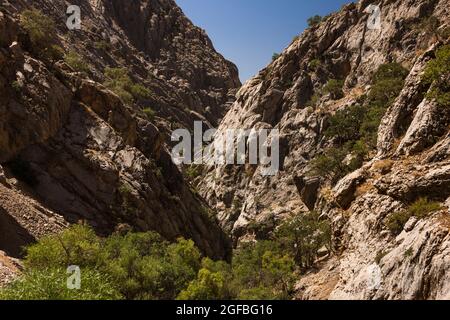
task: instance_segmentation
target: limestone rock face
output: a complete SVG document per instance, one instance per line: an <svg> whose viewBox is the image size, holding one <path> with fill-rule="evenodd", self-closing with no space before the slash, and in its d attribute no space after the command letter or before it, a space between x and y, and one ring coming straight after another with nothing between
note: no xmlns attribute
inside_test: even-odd
<svg viewBox="0 0 450 320"><path fill-rule="evenodd" d="M280 130L280 171L274 176L262 176L262 166L208 166L199 185L202 195L218 212L218 217L224 230L231 234L236 245L241 242L268 237L271 229L264 234L254 232L254 224L276 227L285 217L313 210L330 219L333 227L334 254L318 263L318 270L304 275L297 285L299 299L447 299L450 285L448 279L448 209L443 209L417 221L409 220L400 236L394 237L385 224L387 218L392 214L405 209L418 198L426 197L443 204L449 198L449 108L440 108L426 97L430 86L421 81L427 64L433 58L438 47L448 43L448 39L441 39L418 28L433 15L439 22L439 28L449 27L449 0L412 1L361 1L346 6L317 25L308 29L288 46L281 55L240 89L232 106L219 127L219 135L229 128L250 129L267 128ZM359 99L369 93L372 76L380 65L396 61L409 70L403 89L392 105L388 107L378 130L378 146L361 168L332 184L324 177L308 177L310 160L334 143L333 139L324 135L330 115L358 103ZM382 7L381 29L368 29L365 10L370 3ZM328 79L343 79L343 98L321 93ZM320 186L306 182L320 178Z"/></svg>
<svg viewBox="0 0 450 320"><path fill-rule="evenodd" d="M235 89L240 86L236 67L216 52L205 32L193 25L173 1L81 1L77 3L82 9L82 29L69 31L66 26L67 2L56 0L2 1L0 10L0 247L8 256L22 257L21 247L49 234L58 232L72 223L84 222L92 226L101 235L108 235L125 223L135 231L156 231L171 241L181 236L192 239L205 254L214 258L228 259L230 248L228 237L220 229L208 206L192 189L172 161L168 151L170 131L176 127L191 128L198 117L215 124L228 108ZM75 52L90 69L83 73L59 59L52 61L37 53L19 22L19 12L33 7L54 20L57 34L56 45L66 52ZM126 68L132 82L149 89L147 97L125 101L103 85L106 79L104 73L105 67ZM154 116L149 118L142 110L147 108L153 110Z"/></svg>

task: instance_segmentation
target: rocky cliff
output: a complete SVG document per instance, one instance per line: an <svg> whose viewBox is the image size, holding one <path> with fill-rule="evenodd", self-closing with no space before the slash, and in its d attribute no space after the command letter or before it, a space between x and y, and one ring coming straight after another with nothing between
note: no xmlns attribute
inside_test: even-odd
<svg viewBox="0 0 450 320"><path fill-rule="evenodd" d="M129 229L137 231L154 230L171 240L181 236L192 238L205 253L215 258L227 258L230 248L227 236L220 230L208 206L184 180L178 168L172 164L167 148L167 133L174 127L191 127L194 120L203 120L215 125L226 111L235 89L240 85L236 67L216 52L204 31L192 25L173 0L129 1L75 1L81 9L82 30L69 30L66 25L66 1L1 1L0 12L0 249L13 256L21 257L21 247L47 234L59 231L72 223L88 223L100 234L108 234L116 230Z"/></svg>
<svg viewBox="0 0 450 320"><path fill-rule="evenodd" d="M437 104L430 94L434 85L423 81L425 69L438 50L448 42L449 0L368 1L364 0L344 7L297 37L281 55L239 90L236 100L220 125L219 134L229 128L267 128L280 130L281 169L275 177L261 176L262 166L208 166L199 186L201 193L216 210L223 229L232 235L235 246L244 241L266 238L287 217L314 210L332 222L334 252L318 262L317 269L303 276L297 286L299 299L450 299L450 271L449 198L450 194L449 125L449 104ZM375 140L374 147L358 144L336 163L333 178L315 173L311 167L321 159L333 162L338 156L324 156L331 150L340 155L345 145L338 142L350 140L342 135L361 118L356 118L335 135L328 134L336 116L361 105L367 104L366 113L370 113L379 87L374 84L383 67L399 69L393 76L402 78L397 82L387 78L381 97L397 83L402 84L380 116L381 122L370 122ZM431 199L439 204L440 209L422 219L412 217L397 235L389 231L385 223L390 216L405 209L420 198ZM368 28L366 8L373 3L381 5L381 28ZM380 279L371 287L371 272L378 272ZM362 147L365 151L356 167L352 165Z"/></svg>

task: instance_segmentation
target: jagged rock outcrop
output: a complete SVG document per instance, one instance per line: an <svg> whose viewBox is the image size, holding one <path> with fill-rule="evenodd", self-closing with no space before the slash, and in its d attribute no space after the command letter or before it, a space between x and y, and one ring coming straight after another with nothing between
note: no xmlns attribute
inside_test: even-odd
<svg viewBox="0 0 450 320"><path fill-rule="evenodd" d="M362 1L344 6L342 10L328 17L319 24L308 29L291 43L277 59L240 89L235 102L219 127L219 134L228 128L271 128L280 130L280 146L281 168L275 177L265 177L261 175L262 166L208 166L199 185L201 193L218 212L218 217L223 228L232 235L235 244L262 236L255 233L254 224L266 225L268 221L275 221L275 226L287 217L314 209L332 221L335 254L318 263L316 271L308 273L298 282L298 299L446 299L450 293L448 247L449 231L447 223L449 212L445 207L420 221L409 221L401 235L395 238L385 225L387 217L405 208L420 197L427 197L443 204L450 195L448 175L449 171L448 108L437 108L436 103L426 97L431 86L422 81L424 70L438 48L448 41L430 33L423 27L432 15L438 22L440 30L448 27L450 1ZM334 142L324 135L331 114L354 105L370 91L372 76L380 65L396 61L410 71L402 91L386 112L378 132L378 148L358 171L352 172L335 185L323 178L320 188L306 188L310 161ZM365 8L372 3L378 3L382 10L382 24L380 29L368 29ZM322 89L329 79L343 79L343 98L324 93ZM314 196L309 193L312 189L318 190ZM318 101L314 104L308 103L312 98ZM271 230L266 230L266 238Z"/></svg>
<svg viewBox="0 0 450 320"><path fill-rule="evenodd" d="M69 31L66 26L66 1L2 1L0 15L0 174L0 216L1 222L0 249L10 256L21 257L21 247L47 234L57 232L72 223L82 222L91 225L101 235L108 235L124 224L136 231L155 230L170 241L180 236L192 239L204 253L214 258L228 258L230 247L228 237L220 230L206 203L193 192L171 160L167 147L167 137L172 127L191 127L196 119L208 120L213 125L226 110L234 89L240 85L236 67L216 52L206 34L190 22L173 1L78 1L82 11L82 30ZM62 61L50 61L37 54L25 31L18 23L20 11L35 7L54 20L57 31L56 43L66 52L75 51L89 68L88 72L82 73ZM127 68L132 81L147 87L151 95L147 98L126 102L102 85L105 80L105 67ZM144 116L143 108L150 108L156 113L154 119Z"/></svg>

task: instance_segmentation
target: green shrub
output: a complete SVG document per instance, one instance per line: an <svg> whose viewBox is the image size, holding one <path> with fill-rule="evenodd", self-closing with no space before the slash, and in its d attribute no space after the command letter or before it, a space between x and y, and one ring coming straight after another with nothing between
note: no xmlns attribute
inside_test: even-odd
<svg viewBox="0 0 450 320"><path fill-rule="evenodd" d="M33 45L38 46L45 46L50 44L53 39L56 35L56 30L54 22L52 19L45 15L39 10L35 9L25 10L20 14L20 24L23 29L27 32Z"/></svg>
<svg viewBox="0 0 450 320"><path fill-rule="evenodd" d="M225 278L223 274L219 272L212 272L209 270L204 268L199 271L198 278L190 283L187 288L180 293L177 299L182 300L221 300L226 299L226 287Z"/></svg>
<svg viewBox="0 0 450 320"><path fill-rule="evenodd" d="M324 87L323 90L325 93L330 94L331 98L334 100L341 99L344 95L344 93L342 89L344 84L344 80L330 79Z"/></svg>
<svg viewBox="0 0 450 320"><path fill-rule="evenodd" d="M272 57L272 61L274 61L278 59L278 58L282 55L278 53L273 53Z"/></svg>
<svg viewBox="0 0 450 320"><path fill-rule="evenodd" d="M20 92L22 88L22 86L19 81L13 81L11 84L11 86L16 93L20 93Z"/></svg>
<svg viewBox="0 0 450 320"><path fill-rule="evenodd" d="M441 204L438 202L431 201L426 198L420 198L408 207L408 211L411 216L414 216L420 219L427 217L430 213L437 211L441 209Z"/></svg>
<svg viewBox="0 0 450 320"><path fill-rule="evenodd" d="M405 210L400 211L392 214L388 217L385 223L386 227L395 235L400 234L403 230L405 225L409 220L410 218L414 216L419 219L422 219L426 217L431 213L439 210L442 206L437 202L430 201L425 198L420 198L412 204Z"/></svg>
<svg viewBox="0 0 450 320"><path fill-rule="evenodd" d="M260 241L256 243L249 243L245 244L235 252L232 265L232 274L233 272L232 286L234 294L239 298L248 297L248 293L257 290L262 287L267 288L265 292L267 299L289 299L294 281L293 273L295 269L295 264L293 259L287 254L282 252L276 242L268 241Z"/></svg>
<svg viewBox="0 0 450 320"><path fill-rule="evenodd" d="M115 93L126 103L131 103L138 99L146 98L150 97L150 90L139 84L134 83L128 74L128 70L125 68L111 68L107 67L105 70L105 75L107 79L104 84L108 88Z"/></svg>
<svg viewBox="0 0 450 320"><path fill-rule="evenodd" d="M154 233L130 233L124 236L116 234L106 239L99 239L89 227L76 225L60 234L43 238L40 242L28 248L25 263L26 269L31 272L53 268L64 268L70 265L78 265L82 269L92 269L108 276L117 290L125 299L174 299L196 276L200 268L201 254L192 241L180 239L176 243L170 244Z"/></svg>
<svg viewBox="0 0 450 320"><path fill-rule="evenodd" d="M186 175L190 181L194 181L195 180L202 175L203 170L203 166L199 165L193 165L195 164L188 166L185 172Z"/></svg>
<svg viewBox="0 0 450 320"><path fill-rule="evenodd" d="M319 24L323 20L322 16L318 15L314 15L316 16L313 16L307 19L307 23L309 27L311 27Z"/></svg>
<svg viewBox="0 0 450 320"><path fill-rule="evenodd" d="M319 59L314 59L309 62L309 68L315 71L320 67L322 63L321 62Z"/></svg>
<svg viewBox="0 0 450 320"><path fill-rule="evenodd" d="M94 43L94 47L99 50L107 51L111 50L111 46L110 43L104 40L102 40Z"/></svg>
<svg viewBox="0 0 450 320"><path fill-rule="evenodd" d="M386 227L395 235L397 235L401 233L402 232L405 225L411 217L411 215L406 211L400 211L392 214L388 217L386 222L385 223Z"/></svg>
<svg viewBox="0 0 450 320"><path fill-rule="evenodd" d="M310 168L311 168L310 174L324 176L330 179L334 182L360 167L370 151L376 148L378 129L382 118L386 111L387 107L391 104L401 91L404 85L404 80L409 72L397 63L382 64L373 77L372 87L368 95L359 99L359 103L338 111L330 117L328 127L324 134L328 138L334 139L336 146L330 148L321 155L316 156L311 162ZM324 88L324 91L332 94L337 99L341 93L342 82L337 80L331 79ZM346 163L344 161L349 153L352 155L351 161Z"/></svg>
<svg viewBox="0 0 450 320"><path fill-rule="evenodd" d="M366 109L360 105L355 105L338 111L329 119L329 126L324 135L329 138L335 138L340 146L349 141L355 141L361 138L360 128L367 111Z"/></svg>
<svg viewBox="0 0 450 320"><path fill-rule="evenodd" d="M325 177L329 179L334 183L349 173L359 168L362 164L364 157L367 152L364 147L360 147L361 143L359 142L354 145L354 149L350 148L350 143L340 147L333 147L329 148L322 154L317 156L310 161L310 166L309 175L313 175ZM344 162L349 154L353 154L352 160L348 163ZM356 147L362 148L364 152L362 154Z"/></svg>
<svg viewBox="0 0 450 320"><path fill-rule="evenodd" d="M432 86L427 98L435 99L440 106L444 108L450 108L450 45L446 45L439 48L436 52L436 58L429 62L426 68L424 76L424 81Z"/></svg>
<svg viewBox="0 0 450 320"><path fill-rule="evenodd" d="M0 290L0 300L117 300L122 298L121 294L115 288L108 276L102 274L95 270L85 268L81 270L81 288L78 290L71 290L67 288L67 279L68 275L65 269L61 268L51 268L53 269L32 270L27 272L18 279L4 289Z"/></svg>
<svg viewBox="0 0 450 320"><path fill-rule="evenodd" d="M27 248L27 253L24 263L25 268L23 276L15 282L0 290L0 299L166 299L260 299L291 299L298 268L295 257L303 269L312 266L318 249L323 246L329 246L331 234L329 224L319 220L317 214L311 213L288 222L275 235L273 241L260 241L256 243L247 243L235 250L232 264L203 257L192 241L181 239L173 243L169 243L153 232L142 233L114 234L107 238L99 238L90 227L78 225L73 226L59 234L42 238L38 243ZM82 279L81 290L68 290L66 284L68 277L65 271L68 265L76 265L80 267Z"/></svg>
<svg viewBox="0 0 450 320"><path fill-rule="evenodd" d="M64 58L65 61L73 70L87 74L90 70L88 64L84 61L82 57L75 52L71 51L65 55Z"/></svg>
<svg viewBox="0 0 450 320"><path fill-rule="evenodd" d="M288 220L279 227L276 232L276 237L284 250L282 252L289 252L294 259L295 263L303 269L307 269L313 266L316 259L318 250L325 246L331 253L331 227L328 221L319 219L319 214L315 212L309 212L298 215Z"/></svg>
<svg viewBox="0 0 450 320"><path fill-rule="evenodd" d="M156 113L152 108L148 107L147 107L142 110L143 112L146 116L149 121L153 121L156 115Z"/></svg>
<svg viewBox="0 0 450 320"><path fill-rule="evenodd" d="M439 30L438 33L441 39L445 41L449 39L450 37L450 27L448 26L446 27L445 27Z"/></svg>

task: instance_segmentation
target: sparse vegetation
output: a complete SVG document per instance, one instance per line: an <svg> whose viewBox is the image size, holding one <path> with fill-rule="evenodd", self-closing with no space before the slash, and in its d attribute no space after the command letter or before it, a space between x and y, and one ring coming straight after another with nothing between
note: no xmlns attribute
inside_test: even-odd
<svg viewBox="0 0 450 320"><path fill-rule="evenodd" d="M203 167L202 165L198 165L192 164L186 168L185 173L189 180L192 181L197 180L195 179L202 175Z"/></svg>
<svg viewBox="0 0 450 320"><path fill-rule="evenodd" d="M65 62L73 69L78 72L81 72L87 74L90 70L88 65L83 59L80 55L73 51L68 52L64 57Z"/></svg>
<svg viewBox="0 0 450 320"><path fill-rule="evenodd" d="M307 23L309 27L311 27L319 24L323 20L322 16L318 15L314 15L316 16L313 16L307 19Z"/></svg>
<svg viewBox="0 0 450 320"><path fill-rule="evenodd" d="M30 246L26 249L25 268L23 276L7 287L0 290L0 299L157 299L291 299L296 272L312 267L317 256L317 250L324 246L329 246L331 235L328 223L319 219L315 212L293 218L280 227L272 239L255 243L246 243L234 251L232 263L204 258L191 240L178 239L175 243L169 243L153 232L143 233L116 233L107 238L99 238L92 229L83 225L75 225L59 234L44 237L36 244ZM64 269L71 265L80 266L82 279L82 290L71 291L66 289L67 274Z"/></svg>
<svg viewBox="0 0 450 320"><path fill-rule="evenodd" d="M337 100L342 98L344 95L342 88L343 88L344 82L343 80L331 79L330 79L324 87L323 89L324 93L329 94L333 100Z"/></svg>
<svg viewBox="0 0 450 320"><path fill-rule="evenodd" d="M274 53L272 56L272 61L274 61L278 59L281 55L278 53Z"/></svg>
<svg viewBox="0 0 450 320"><path fill-rule="evenodd" d="M422 219L426 217L431 213L440 210L441 206L438 202L430 201L426 198L420 198L412 204L405 210L399 211L392 214L388 217L385 223L386 227L395 235L400 234L403 230L405 225L409 220L413 216L419 219Z"/></svg>
<svg viewBox="0 0 450 320"><path fill-rule="evenodd" d="M11 86L16 93L19 93L22 88L22 87L19 81L13 81L11 84Z"/></svg>
<svg viewBox="0 0 450 320"><path fill-rule="evenodd" d="M107 51L111 49L111 47L110 43L104 40L99 41L94 43L94 47L99 50Z"/></svg>
<svg viewBox="0 0 450 320"><path fill-rule="evenodd" d="M35 9L25 10L20 14L20 25L27 33L30 39L31 45L31 49L33 50L43 58L47 58L53 60L59 60L63 57L62 49L54 44L54 41L56 37L56 29L54 21L39 10Z"/></svg>
<svg viewBox="0 0 450 320"><path fill-rule="evenodd" d="M309 62L309 68L314 71L316 71L321 65L322 64L320 60L318 59L314 59Z"/></svg>
<svg viewBox="0 0 450 320"><path fill-rule="evenodd" d="M156 113L152 108L148 107L147 107L142 110L143 112L146 116L149 121L153 121L156 115Z"/></svg>
<svg viewBox="0 0 450 320"><path fill-rule="evenodd" d="M144 99L149 98L151 94L150 90L139 84L134 83L128 74L128 70L125 68L109 68L109 67L105 69L105 76L107 79L104 84L108 88L115 93L126 103L131 103L139 99Z"/></svg>
<svg viewBox="0 0 450 320"><path fill-rule="evenodd" d="M281 245L283 252L289 252L296 264L303 269L307 269L313 266L316 259L318 250L325 246L330 253L332 251L331 240L331 228L329 222L325 220L321 221L317 212L310 212L309 213L305 213L292 218L280 226L276 232L276 237Z"/></svg>
<svg viewBox="0 0 450 320"><path fill-rule="evenodd" d="M387 108L391 104L398 95L403 87L408 71L400 65L396 63L382 64L373 77L373 83L369 94L362 99L357 104L338 111L330 117L328 129L323 134L334 142L334 146L326 150L323 154L318 156L311 161L310 169L310 174L323 176L327 177L334 182L351 172L357 169L362 165L368 154L372 150L376 147L378 127ZM339 96L341 88L341 82L334 80L330 80L323 90Z"/></svg>
<svg viewBox="0 0 450 320"><path fill-rule="evenodd" d="M424 77L424 81L432 86L432 87L428 95L428 98L436 100L439 105L444 108L450 108L450 45L446 45L439 48L436 52L436 58L429 62L425 71Z"/></svg>
<svg viewBox="0 0 450 320"><path fill-rule="evenodd" d="M378 251L376 256L375 259L375 263L379 265L384 257L387 255L387 252L382 250L380 251Z"/></svg>
<svg viewBox="0 0 450 320"><path fill-rule="evenodd" d="M35 9L25 10L21 13L20 18L20 24L27 32L33 45L37 47L42 46L46 47L50 45L52 41L56 34L56 30L54 22L52 19L45 15L39 10Z"/></svg>

